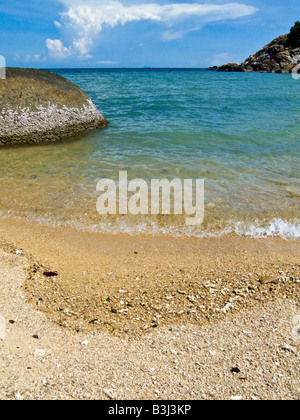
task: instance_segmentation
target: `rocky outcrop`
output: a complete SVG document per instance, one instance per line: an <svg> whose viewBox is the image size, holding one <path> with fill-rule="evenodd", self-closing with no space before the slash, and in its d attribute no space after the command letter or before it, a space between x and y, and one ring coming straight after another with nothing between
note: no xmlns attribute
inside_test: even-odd
<svg viewBox="0 0 300 420"><path fill-rule="evenodd" d="M215 68L216 71L231 72L244 72L246 71L243 66L237 63L229 63L227 64L217 68Z"/></svg>
<svg viewBox="0 0 300 420"><path fill-rule="evenodd" d="M0 80L0 146L19 143L30 143L51 142L67 138L87 131L106 127L109 123L100 113L87 95L78 87L66 79L56 74L46 71L31 69L8 68L6 72L6 80Z"/></svg>
<svg viewBox="0 0 300 420"><path fill-rule="evenodd" d="M277 73L290 73L297 63L295 57L300 55L300 45L295 48L291 48L288 43L288 39L289 35L284 35L275 39L269 44L255 54L251 56L241 64L233 63L227 64L217 68L213 68L213 70L224 72L254 72Z"/></svg>

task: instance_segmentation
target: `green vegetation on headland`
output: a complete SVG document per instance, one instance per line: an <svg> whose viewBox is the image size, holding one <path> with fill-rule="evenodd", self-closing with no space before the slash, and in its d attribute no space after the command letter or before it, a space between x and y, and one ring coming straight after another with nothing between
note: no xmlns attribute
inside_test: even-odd
<svg viewBox="0 0 300 420"><path fill-rule="evenodd" d="M288 34L288 38L287 42L290 47L291 48L295 48L300 47L300 21L297 21L293 27L292 27L289 36Z"/></svg>
<svg viewBox="0 0 300 420"><path fill-rule="evenodd" d="M296 64L296 58L300 53L300 23L298 20L288 34L280 36L267 45L255 54L251 56L241 64L235 63L231 63L218 67L210 68L213 70L223 72L253 72L276 73L291 73Z"/></svg>

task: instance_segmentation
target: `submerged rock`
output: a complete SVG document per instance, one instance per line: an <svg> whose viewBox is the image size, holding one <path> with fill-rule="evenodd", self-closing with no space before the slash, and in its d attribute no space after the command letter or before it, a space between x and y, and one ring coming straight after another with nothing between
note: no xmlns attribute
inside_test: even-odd
<svg viewBox="0 0 300 420"><path fill-rule="evenodd" d="M56 74L47 71L31 69L8 68L6 72L6 80L0 80L0 146L18 143L30 143L51 142L67 138L83 132L106 127L109 123L100 113L87 95L78 87L66 79Z"/></svg>

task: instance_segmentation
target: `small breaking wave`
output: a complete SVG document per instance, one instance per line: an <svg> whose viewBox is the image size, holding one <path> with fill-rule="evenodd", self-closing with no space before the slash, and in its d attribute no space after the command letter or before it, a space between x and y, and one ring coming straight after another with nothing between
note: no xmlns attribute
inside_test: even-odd
<svg viewBox="0 0 300 420"><path fill-rule="evenodd" d="M179 238L197 238L220 237L230 234L235 234L239 236L259 239L264 238L274 238L278 237L287 240L296 240L300 239L300 219L285 220L281 218L275 218L270 221L239 221L229 220L223 222L222 227L213 224L206 226L194 226L190 227L182 224L168 223L167 220L162 224L154 220L146 218L135 222L133 220L129 221L123 218L111 220L109 218L95 222L82 217L71 219L40 216L33 213L28 213L20 215L13 214L11 211L7 213L0 211L0 217L16 219L51 227L69 227L81 231L97 233L139 235L158 235L169 236Z"/></svg>
<svg viewBox="0 0 300 420"><path fill-rule="evenodd" d="M291 240L295 240L300 238L300 220L286 221L279 218L276 218L264 226L262 226L257 222L248 226L246 226L241 222L236 225L235 233L245 236L257 238L274 237L281 237L285 239Z"/></svg>

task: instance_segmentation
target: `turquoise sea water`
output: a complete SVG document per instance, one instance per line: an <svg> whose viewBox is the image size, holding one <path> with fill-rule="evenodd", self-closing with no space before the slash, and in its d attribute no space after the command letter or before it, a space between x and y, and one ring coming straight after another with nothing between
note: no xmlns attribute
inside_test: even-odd
<svg viewBox="0 0 300 420"><path fill-rule="evenodd" d="M277 235L289 238L300 238L300 82L288 75L268 74L220 73L196 70L148 70L57 70L56 72L69 79L84 90L110 122L109 129L94 132L70 142L16 148L0 149L0 173L1 191L0 208L3 216L24 217L44 223L65 224L88 230L122 232L170 233L177 235L206 235L230 232L256 236ZM119 170L127 170L130 179L139 178L147 180L158 178L205 179L205 197L206 209L204 225L189 230L177 217L140 218L101 218L96 211L96 182L102 178L118 179Z"/></svg>

